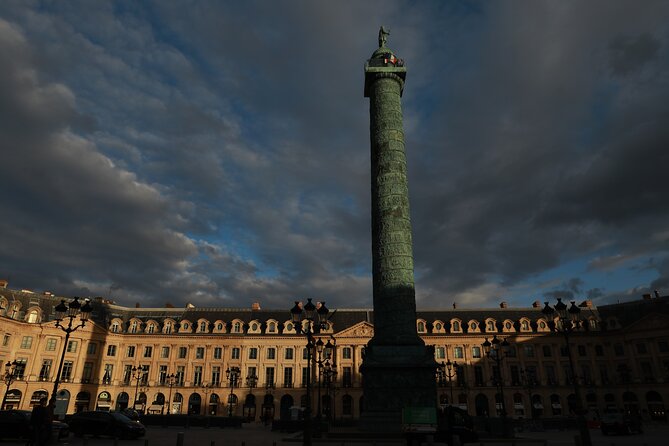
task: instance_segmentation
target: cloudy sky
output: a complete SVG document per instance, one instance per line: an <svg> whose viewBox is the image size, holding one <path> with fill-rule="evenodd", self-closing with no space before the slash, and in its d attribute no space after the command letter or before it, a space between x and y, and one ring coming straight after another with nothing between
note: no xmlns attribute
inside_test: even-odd
<svg viewBox="0 0 669 446"><path fill-rule="evenodd" d="M653 289L669 293L669 1L337 1L128 1L124 2L7 0L0 2L0 274L11 286L66 295L106 296L127 305L249 306L256 300L265 308L289 308L294 299L326 300L330 308L371 307L370 177L368 100L363 97L363 65L376 47L379 25L390 27L389 46L407 62L408 74L403 100L414 245L418 308L475 307L507 303L522 306L551 297L592 298L598 303L636 298Z"/></svg>

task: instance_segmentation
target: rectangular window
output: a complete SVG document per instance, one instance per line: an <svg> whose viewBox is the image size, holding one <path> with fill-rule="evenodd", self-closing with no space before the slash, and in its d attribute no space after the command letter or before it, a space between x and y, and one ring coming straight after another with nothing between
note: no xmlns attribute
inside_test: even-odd
<svg viewBox="0 0 669 446"><path fill-rule="evenodd" d="M581 369L581 380L582 378L584 384L587 385L592 385L593 383L591 370L588 364L582 364L580 365Z"/></svg>
<svg viewBox="0 0 669 446"><path fill-rule="evenodd" d="M205 353L205 348L203 347L197 347L196 350L196 359L204 359Z"/></svg>
<svg viewBox="0 0 669 446"><path fill-rule="evenodd" d="M614 344L614 352L616 356L624 356L624 348L622 344Z"/></svg>
<svg viewBox="0 0 669 446"><path fill-rule="evenodd" d="M116 356L116 349L117 349L116 345L109 345L107 349L107 356Z"/></svg>
<svg viewBox="0 0 669 446"><path fill-rule="evenodd" d="M48 338L46 341L45 350L48 351L55 351L56 349L57 344L57 340L54 338Z"/></svg>
<svg viewBox="0 0 669 446"><path fill-rule="evenodd" d="M160 365L159 368L159 382L162 386L166 383L167 377L167 373L168 369L167 365Z"/></svg>
<svg viewBox="0 0 669 446"><path fill-rule="evenodd" d="M93 363L91 362L86 362L85 361L84 366L82 373L82 382L85 383L89 383L91 380L93 367Z"/></svg>
<svg viewBox="0 0 669 446"><path fill-rule="evenodd" d="M601 384L605 385L606 384L610 384L610 380L608 370L608 366L604 364L600 364L599 367L600 376Z"/></svg>
<svg viewBox="0 0 669 446"><path fill-rule="evenodd" d="M73 361L64 361L62 370L61 375L61 381L65 382L69 382L70 381L73 367Z"/></svg>
<svg viewBox="0 0 669 446"><path fill-rule="evenodd" d="M21 349L30 349L32 345L33 337L31 336L24 336L22 339L20 346Z"/></svg>
<svg viewBox="0 0 669 446"><path fill-rule="evenodd" d="M294 355L294 349L291 347L289 347L285 349L285 353L284 355L286 360L292 360Z"/></svg>
<svg viewBox="0 0 669 446"><path fill-rule="evenodd" d="M352 351L351 347L344 347L342 350L342 358L345 359L351 359L352 357Z"/></svg>
<svg viewBox="0 0 669 446"><path fill-rule="evenodd" d="M24 378L25 372L27 365L27 360L22 358L16 360L17 362L17 366L16 364L15 371L16 379L21 380L25 379Z"/></svg>
<svg viewBox="0 0 669 446"><path fill-rule="evenodd" d="M352 387L352 368L350 367L343 367L342 372L343 372L342 379L342 386L345 387Z"/></svg>
<svg viewBox="0 0 669 446"><path fill-rule="evenodd" d="M535 356L535 353L534 346L530 344L525 344L524 347L525 356L529 358L531 358Z"/></svg>
<svg viewBox="0 0 669 446"><path fill-rule="evenodd" d="M90 355L95 355L97 351L97 344L94 342L90 342L87 347L87 354Z"/></svg>
<svg viewBox="0 0 669 446"><path fill-rule="evenodd" d="M78 345L78 341L74 340L69 340L67 346L67 352L70 353L76 353Z"/></svg>
<svg viewBox="0 0 669 446"><path fill-rule="evenodd" d="M221 359L222 357L222 348L220 347L216 347L215 346L213 355L214 359Z"/></svg>
<svg viewBox="0 0 669 446"><path fill-rule="evenodd" d="M510 365L510 370L512 386L519 386L521 382L520 379L520 372L518 366L514 365Z"/></svg>
<svg viewBox="0 0 669 446"><path fill-rule="evenodd" d="M291 367L286 367L284 368L284 372L283 387L285 388L289 388L293 387L293 368Z"/></svg>
<svg viewBox="0 0 669 446"><path fill-rule="evenodd" d="M669 352L669 342L665 340L661 340L663 341L658 341L658 348L661 353L665 353Z"/></svg>
<svg viewBox="0 0 669 446"><path fill-rule="evenodd" d="M265 382L267 386L268 384L272 387L275 383L275 368L273 367L266 367L265 372Z"/></svg>
<svg viewBox="0 0 669 446"><path fill-rule="evenodd" d="M586 356L586 347L583 345L578 345L577 347L578 351L578 355L584 357L582 356Z"/></svg>
<svg viewBox="0 0 669 446"><path fill-rule="evenodd" d="M553 386L558 384L557 379L556 372L554 366L550 365L545 365L544 368L546 376L547 382L547 384Z"/></svg>
<svg viewBox="0 0 669 446"><path fill-rule="evenodd" d="M445 348L443 347L436 347L435 350L435 358L438 359L444 359L445 357Z"/></svg>
<svg viewBox="0 0 669 446"><path fill-rule="evenodd" d="M272 360L276 358L276 349L272 347L268 347L270 348L267 348L267 359L271 359Z"/></svg>
<svg viewBox="0 0 669 446"><path fill-rule="evenodd" d="M179 347L178 354L178 358L183 359L185 359L187 356L187 347L185 347L181 346L183 347Z"/></svg>
<svg viewBox="0 0 669 446"><path fill-rule="evenodd" d="M251 359L257 359L258 351L258 349L254 347L250 347L249 350L248 358Z"/></svg>
<svg viewBox="0 0 669 446"><path fill-rule="evenodd" d="M480 387L485 385L483 375L483 368L480 366L475 366L474 369L475 386L479 386Z"/></svg>
<svg viewBox="0 0 669 446"><path fill-rule="evenodd" d="M195 366L194 369L194 374L193 385L196 386L200 386L202 383L202 366Z"/></svg>
<svg viewBox="0 0 669 446"><path fill-rule="evenodd" d="M145 346L144 351L144 355L142 355L146 358L150 358L152 355L152 346Z"/></svg>
<svg viewBox="0 0 669 446"><path fill-rule="evenodd" d="M646 344L644 343L637 343L636 346L638 355L639 354L646 354L647 352Z"/></svg>
<svg viewBox="0 0 669 446"><path fill-rule="evenodd" d="M301 383L302 387L306 387L307 386L308 378L308 367L303 367L302 370L302 381Z"/></svg>
<svg viewBox="0 0 669 446"><path fill-rule="evenodd" d="M302 359L304 360L308 360L309 358L309 350L307 348L303 348L302 355Z"/></svg>
<svg viewBox="0 0 669 446"><path fill-rule="evenodd" d="M145 365L140 367L142 369L141 384L145 386L148 385L149 375L150 366L149 365Z"/></svg>
<svg viewBox="0 0 669 446"><path fill-rule="evenodd" d="M481 348L477 346L473 346L475 347L472 347L472 357L475 358L481 358Z"/></svg>
<svg viewBox="0 0 669 446"><path fill-rule="evenodd" d="M169 358L170 352L170 347L164 346L162 347L161 348L161 358Z"/></svg>
<svg viewBox="0 0 669 446"><path fill-rule="evenodd" d="M568 350L566 346L561 346L560 349L560 356L563 357L568 357Z"/></svg>
<svg viewBox="0 0 669 446"><path fill-rule="evenodd" d="M46 359L42 361L42 365L40 370L39 379L41 381L49 381L50 379L50 373L52 364L52 360L50 359Z"/></svg>
<svg viewBox="0 0 669 446"><path fill-rule="evenodd" d="M454 357L458 359L460 359L464 358L463 349L463 347L457 346L455 347L454 348Z"/></svg>
<svg viewBox="0 0 669 446"><path fill-rule="evenodd" d="M104 368L104 372L102 380L103 385L104 384L111 384L113 377L113 364L105 364Z"/></svg>
<svg viewBox="0 0 669 446"><path fill-rule="evenodd" d="M11 335L7 334L6 333L3 337L3 341L2 345L5 347L9 345L9 342L11 338Z"/></svg>
<svg viewBox="0 0 669 446"><path fill-rule="evenodd" d="M542 348L543 356L546 357L551 357L552 355L552 350L551 346L547 345L543 345Z"/></svg>
<svg viewBox="0 0 669 446"><path fill-rule="evenodd" d="M132 376L132 365L125 365L124 367L123 382L126 386L127 385L131 382Z"/></svg>
<svg viewBox="0 0 669 446"><path fill-rule="evenodd" d="M602 345L595 345L595 354L600 357L604 356L604 350Z"/></svg>
<svg viewBox="0 0 669 446"><path fill-rule="evenodd" d="M645 361L640 363L642 376L643 376L643 380L646 382L653 382L654 378L652 366L650 362L645 362Z"/></svg>
<svg viewBox="0 0 669 446"><path fill-rule="evenodd" d="M128 346L127 349L127 357L131 358L135 356L135 346Z"/></svg>
<svg viewBox="0 0 669 446"><path fill-rule="evenodd" d="M212 375L211 382L212 386L219 386L220 384L221 374L221 370L220 366L216 366L212 367Z"/></svg>
<svg viewBox="0 0 669 446"><path fill-rule="evenodd" d="M526 383L525 381L526 385L528 383L534 386L541 385L541 382L539 376L537 372L537 367L535 366L528 366L525 368L526 378L525 376Z"/></svg>
<svg viewBox="0 0 669 446"><path fill-rule="evenodd" d="M180 386L184 386L185 366L177 366L176 377L176 385Z"/></svg>
<svg viewBox="0 0 669 446"><path fill-rule="evenodd" d="M231 351L231 359L240 359L240 348L238 347L233 347Z"/></svg>

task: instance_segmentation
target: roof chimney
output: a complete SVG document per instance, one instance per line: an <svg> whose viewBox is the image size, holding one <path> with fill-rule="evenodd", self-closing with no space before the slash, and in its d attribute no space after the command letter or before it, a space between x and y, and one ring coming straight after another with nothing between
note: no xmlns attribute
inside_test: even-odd
<svg viewBox="0 0 669 446"><path fill-rule="evenodd" d="M141 306L139 302L136 302L135 304L135 308L140 308L140 306Z"/></svg>
<svg viewBox="0 0 669 446"><path fill-rule="evenodd" d="M252 305L252 311L257 311L261 310L261 307L259 302L253 302Z"/></svg>
<svg viewBox="0 0 669 446"><path fill-rule="evenodd" d="M8 282L7 280L1 279L0 280L0 288L7 288Z"/></svg>
<svg viewBox="0 0 669 446"><path fill-rule="evenodd" d="M592 308L593 306L592 300L588 300L590 299L584 301L578 306L588 308Z"/></svg>
<svg viewBox="0 0 669 446"><path fill-rule="evenodd" d="M507 303L506 301L502 301L500 304L500 308L504 309L507 308Z"/></svg>
<svg viewBox="0 0 669 446"><path fill-rule="evenodd" d="M457 303L455 302L454 301L452 305L453 309L456 309L457 307Z"/></svg>
<svg viewBox="0 0 669 446"><path fill-rule="evenodd" d="M541 302L537 300L538 301L534 301L532 305L533 308L540 308L541 306Z"/></svg>
<svg viewBox="0 0 669 446"><path fill-rule="evenodd" d="M651 300L651 294L649 293L645 294L643 294L643 300Z"/></svg>

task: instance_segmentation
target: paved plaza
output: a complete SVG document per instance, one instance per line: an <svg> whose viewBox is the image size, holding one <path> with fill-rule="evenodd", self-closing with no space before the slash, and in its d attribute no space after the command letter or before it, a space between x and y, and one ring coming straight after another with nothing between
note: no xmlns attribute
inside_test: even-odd
<svg viewBox="0 0 669 446"><path fill-rule="evenodd" d="M183 446L294 446L301 445L301 437L299 432L294 434L270 431L270 428L261 424L251 423L243 425L242 429L224 428L193 428L187 429L174 427L170 428L148 427L146 436L136 440L116 440L108 438L78 438L71 435L66 439L50 445L54 446L116 446L177 446L178 432L184 432ZM599 430L591 430L593 446L666 446L669 442L669 426L665 425L645 426L645 432L640 435L618 436L603 436ZM573 446L577 431L573 430L559 431L529 432L519 433L516 441L484 440L470 445L507 446L513 445L522 446L544 445L549 446ZM335 446L339 445L350 446L396 446L404 443L397 441L355 441L323 438L313 440L314 446L322 445ZM25 446L26 441L0 441L0 446Z"/></svg>

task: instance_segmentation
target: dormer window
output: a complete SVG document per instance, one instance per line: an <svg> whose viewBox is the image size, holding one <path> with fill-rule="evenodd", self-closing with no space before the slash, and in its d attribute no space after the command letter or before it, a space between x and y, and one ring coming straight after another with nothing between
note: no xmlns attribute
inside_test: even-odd
<svg viewBox="0 0 669 446"><path fill-rule="evenodd" d="M154 324L150 324L147 328L147 332L150 334L153 334L155 330L155 326Z"/></svg>
<svg viewBox="0 0 669 446"><path fill-rule="evenodd" d="M119 324L115 322L111 324L111 332L116 333L120 332L119 331Z"/></svg>
<svg viewBox="0 0 669 446"><path fill-rule="evenodd" d="M131 333L136 333L137 331L137 322L135 321L134 320L131 324L130 334Z"/></svg>
<svg viewBox="0 0 669 446"><path fill-rule="evenodd" d="M268 326L268 332L272 333L276 332L276 323L272 322L270 322Z"/></svg>
<svg viewBox="0 0 669 446"><path fill-rule="evenodd" d="M461 330L460 322L458 321L454 321L452 324L452 331L455 332L460 332Z"/></svg>
<svg viewBox="0 0 669 446"><path fill-rule="evenodd" d="M170 322L166 322L164 327L164 331L166 334L170 334L172 331L172 323Z"/></svg>
<svg viewBox="0 0 669 446"><path fill-rule="evenodd" d="M477 328L477 324L474 322L473 321L470 325L470 329L472 330L476 330Z"/></svg>
<svg viewBox="0 0 669 446"><path fill-rule="evenodd" d="M419 321L417 325L417 331L420 333L424 333L425 331L425 324L423 321Z"/></svg>
<svg viewBox="0 0 669 446"><path fill-rule="evenodd" d="M202 332L206 332L207 330L207 323L203 321L204 322L200 322L200 326L199 331Z"/></svg>
<svg viewBox="0 0 669 446"><path fill-rule="evenodd" d="M521 330L524 331L529 331L530 329L529 323L527 320L523 320L521 323ZM543 325L543 322L542 323Z"/></svg>
<svg viewBox="0 0 669 446"><path fill-rule="evenodd" d="M488 332L492 332L496 330L495 323L494 321L488 321L487 324L487 330Z"/></svg>
<svg viewBox="0 0 669 446"><path fill-rule="evenodd" d="M236 333L241 333L241 323L239 322L235 322L233 326L233 332Z"/></svg>

